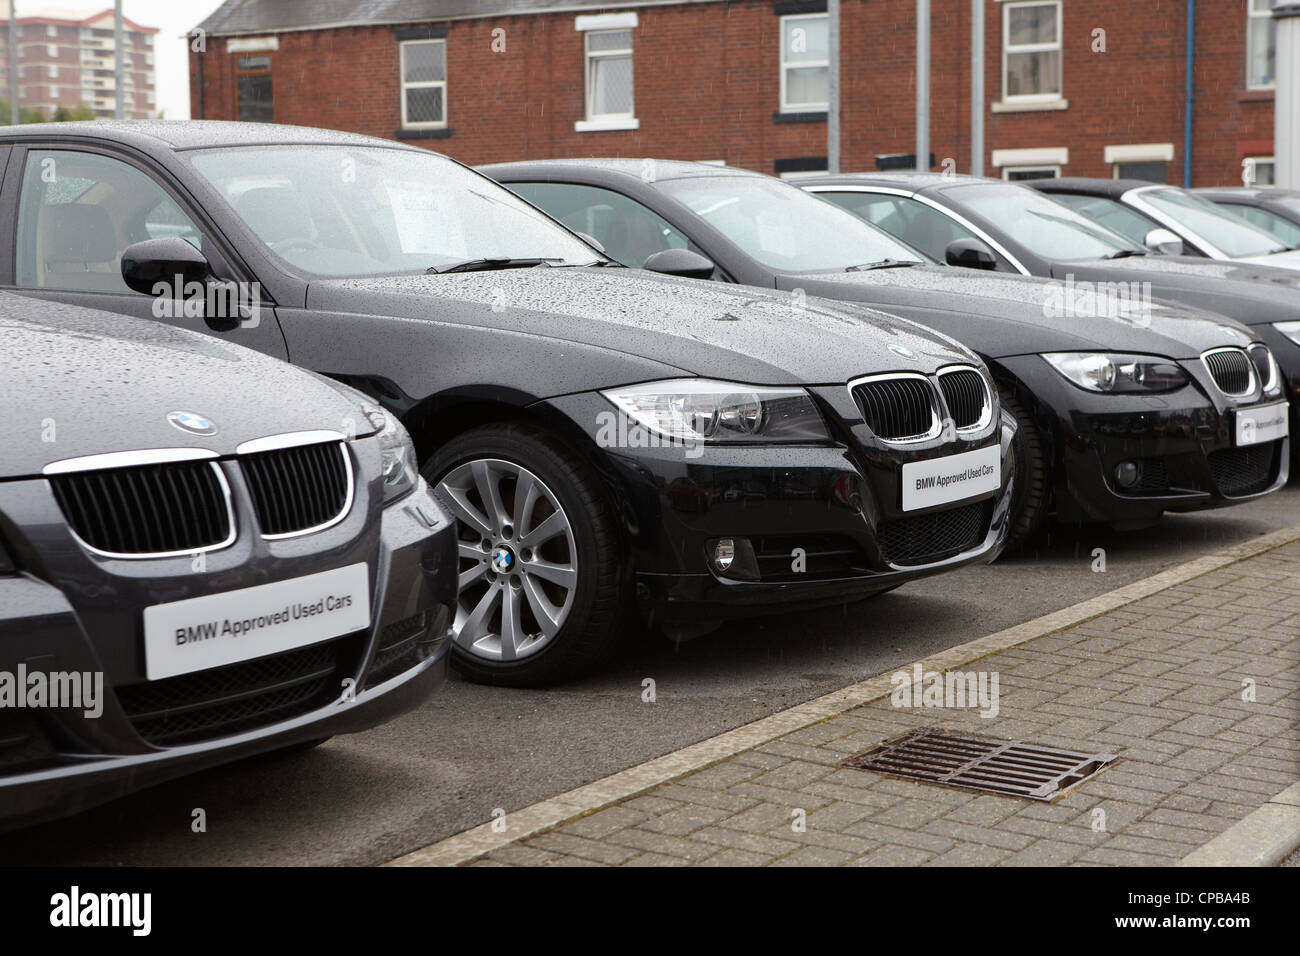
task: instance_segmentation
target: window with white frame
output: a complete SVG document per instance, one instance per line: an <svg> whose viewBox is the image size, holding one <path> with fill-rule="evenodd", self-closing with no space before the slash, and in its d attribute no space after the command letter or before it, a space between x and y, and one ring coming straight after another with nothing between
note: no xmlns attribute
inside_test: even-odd
<svg viewBox="0 0 1300 956"><path fill-rule="evenodd" d="M54 44L47 44L47 55L52 58L58 57L58 46Z"/></svg>
<svg viewBox="0 0 1300 956"><path fill-rule="evenodd" d="M1249 186L1274 186L1275 156L1255 156L1243 159L1243 184Z"/></svg>
<svg viewBox="0 0 1300 956"><path fill-rule="evenodd" d="M56 79L58 76L58 69L57 65L53 64L48 64L48 75L50 79Z"/></svg>
<svg viewBox="0 0 1300 956"><path fill-rule="evenodd" d="M53 38L58 37L58 28L55 24L47 25L47 36Z"/></svg>
<svg viewBox="0 0 1300 956"><path fill-rule="evenodd" d="M1249 0L1247 31L1247 87L1253 89L1266 89L1275 87L1276 41L1276 23L1271 14L1272 0Z"/></svg>
<svg viewBox="0 0 1300 956"><path fill-rule="evenodd" d="M445 128L447 121L447 102L446 39L424 39L400 42L401 117L403 129Z"/></svg>
<svg viewBox="0 0 1300 956"><path fill-rule="evenodd" d="M1060 178L1060 165L1031 165L1029 166L1007 166L1002 169L1003 179L1009 181L1020 181L1055 178Z"/></svg>
<svg viewBox="0 0 1300 956"><path fill-rule="evenodd" d="M635 115L634 102L632 29L585 30L585 74L586 100L585 115L588 122L631 120Z"/></svg>
<svg viewBox="0 0 1300 956"><path fill-rule="evenodd" d="M1007 2L1003 6L1003 99L1019 101L1056 100L1062 96L1061 0L1048 0L1048 2Z"/></svg>
<svg viewBox="0 0 1300 956"><path fill-rule="evenodd" d="M780 18L781 47L780 66L780 112L816 112L828 109L829 46L828 39L828 17L825 13L788 15Z"/></svg>

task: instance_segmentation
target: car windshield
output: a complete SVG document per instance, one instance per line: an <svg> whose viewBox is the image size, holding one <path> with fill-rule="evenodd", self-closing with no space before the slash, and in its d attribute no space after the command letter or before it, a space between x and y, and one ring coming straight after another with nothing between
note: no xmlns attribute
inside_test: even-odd
<svg viewBox="0 0 1300 956"><path fill-rule="evenodd" d="M1140 198L1190 231L1204 238L1231 258L1263 255L1284 250L1285 246L1267 232L1253 225L1234 213L1188 192L1173 188L1160 188L1141 192Z"/></svg>
<svg viewBox="0 0 1300 956"><path fill-rule="evenodd" d="M1142 246L1031 188L1009 184L981 183L961 186L946 191L946 195L956 201L961 211L971 213L1035 254L1052 261L1100 259L1125 251L1146 252Z"/></svg>
<svg viewBox="0 0 1300 956"><path fill-rule="evenodd" d="M887 262L929 262L925 255L856 216L797 187L777 180L750 176L721 177L697 177L661 181L656 185L702 218L753 259L774 270L792 272L839 270Z"/></svg>
<svg viewBox="0 0 1300 956"><path fill-rule="evenodd" d="M377 147L329 146L272 146L205 150L191 154L191 162L265 246L297 270L320 276L359 276L446 269L462 263L490 260L541 259L556 265L585 265L601 258L593 249L507 190L476 173L435 154Z"/></svg>
<svg viewBox="0 0 1300 956"><path fill-rule="evenodd" d="M1074 194L1052 194L1053 198L1097 222L1123 235L1135 243L1145 244L1146 237L1152 230L1160 228L1158 224L1131 208L1109 198Z"/></svg>

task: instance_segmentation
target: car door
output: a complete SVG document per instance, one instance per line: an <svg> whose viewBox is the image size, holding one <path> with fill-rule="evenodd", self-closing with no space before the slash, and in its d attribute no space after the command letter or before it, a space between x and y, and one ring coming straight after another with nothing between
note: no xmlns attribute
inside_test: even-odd
<svg viewBox="0 0 1300 956"><path fill-rule="evenodd" d="M233 342L285 359L287 351L272 305L254 279L235 270L217 238L215 229L189 205L183 193L158 172L134 157L82 146L35 142L14 149L5 170L0 206L7 226L2 237L9 254L0 257L0 287L18 294L163 321ZM170 283L171 293L151 296L132 291L125 285L120 269L123 251L136 242L177 236L191 243L210 260L216 281L205 285Z"/></svg>

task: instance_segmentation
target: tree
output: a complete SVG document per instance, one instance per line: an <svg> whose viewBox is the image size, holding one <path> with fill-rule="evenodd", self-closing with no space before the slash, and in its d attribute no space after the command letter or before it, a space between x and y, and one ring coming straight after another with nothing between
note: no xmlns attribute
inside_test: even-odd
<svg viewBox="0 0 1300 956"><path fill-rule="evenodd" d="M20 106L19 113L19 123L42 123L46 121L45 115L40 109ZM0 98L0 125L10 125L10 112L11 108L10 101L6 98Z"/></svg>

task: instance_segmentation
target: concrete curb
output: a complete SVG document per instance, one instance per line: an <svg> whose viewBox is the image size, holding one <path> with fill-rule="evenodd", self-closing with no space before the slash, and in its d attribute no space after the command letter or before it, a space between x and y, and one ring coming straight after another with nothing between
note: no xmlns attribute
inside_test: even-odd
<svg viewBox="0 0 1300 956"><path fill-rule="evenodd" d="M1216 867L1277 866L1300 846L1300 783L1296 783L1277 794L1262 806L1212 840L1179 861L1178 866L1212 866Z"/></svg>
<svg viewBox="0 0 1300 956"><path fill-rule="evenodd" d="M390 860L385 866L455 866L621 800L628 799L685 774L692 773L787 734L825 720L889 695L892 686L889 674L882 674L606 777ZM1295 525L1193 560L1058 611L951 648L918 662L924 671L947 671L1012 647L1085 622L1159 592L1300 539L1300 525ZM1300 804L1271 802L1251 817L1272 806L1274 814L1293 812L1300 827ZM1222 840L1250 820L1250 816L1217 839ZM1274 797L1274 802L1297 788ZM1243 831L1243 842L1251 836Z"/></svg>

